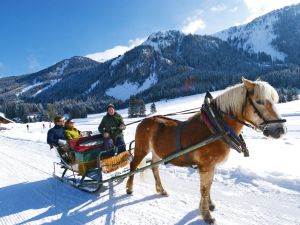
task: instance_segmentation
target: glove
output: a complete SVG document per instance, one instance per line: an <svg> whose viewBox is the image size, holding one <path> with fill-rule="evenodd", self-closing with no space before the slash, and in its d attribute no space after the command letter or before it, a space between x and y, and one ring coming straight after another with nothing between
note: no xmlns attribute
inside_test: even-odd
<svg viewBox="0 0 300 225"><path fill-rule="evenodd" d="M124 124L121 124L119 127L120 130L125 130L125 128L126 128Z"/></svg>
<svg viewBox="0 0 300 225"><path fill-rule="evenodd" d="M65 140L60 139L59 138L58 143L60 146L68 144L67 143L67 141Z"/></svg>

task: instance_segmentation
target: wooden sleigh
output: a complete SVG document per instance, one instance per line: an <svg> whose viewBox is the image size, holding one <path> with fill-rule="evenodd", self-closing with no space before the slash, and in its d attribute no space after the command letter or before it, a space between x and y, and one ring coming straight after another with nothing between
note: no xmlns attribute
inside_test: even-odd
<svg viewBox="0 0 300 225"><path fill-rule="evenodd" d="M68 149L64 149L60 147L55 147L56 152L61 162L54 162L54 169L53 176L63 182L71 185L81 190L89 192L95 192L99 190L107 179L112 179L117 175L128 172L129 167L129 163L132 156L130 150L119 152L117 146L108 151L104 151L103 136L100 134L76 139L70 140Z"/></svg>

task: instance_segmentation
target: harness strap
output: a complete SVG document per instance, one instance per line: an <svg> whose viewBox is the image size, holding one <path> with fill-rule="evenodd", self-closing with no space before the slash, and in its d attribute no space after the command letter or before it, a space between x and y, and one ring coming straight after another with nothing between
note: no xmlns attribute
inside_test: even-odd
<svg viewBox="0 0 300 225"><path fill-rule="evenodd" d="M181 136L181 130L183 126L185 126L186 123L185 122L181 122L176 128L176 152L178 152L182 151L183 148L182 147L180 138ZM192 162L188 156L188 154L184 154L183 156L184 156L188 164L192 166L193 168L194 163Z"/></svg>
<svg viewBox="0 0 300 225"><path fill-rule="evenodd" d="M225 122L220 114L220 111L216 109L216 108L212 106L212 97L211 95L208 91L205 97L204 102L204 103L201 108L201 114L202 120L208 128L213 134L218 133L227 133L227 135L224 135L222 139L225 143L231 147L239 152L243 152L245 157L249 156L249 152L247 148L243 138L242 139L242 135L237 136L237 135Z"/></svg>

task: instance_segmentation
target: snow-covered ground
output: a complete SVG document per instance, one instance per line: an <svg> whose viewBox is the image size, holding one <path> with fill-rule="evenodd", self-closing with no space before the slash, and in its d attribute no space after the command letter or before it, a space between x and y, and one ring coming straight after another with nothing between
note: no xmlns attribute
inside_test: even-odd
<svg viewBox="0 0 300 225"><path fill-rule="evenodd" d="M0 224L53 224L74 225L78 224L153 225L173 224L180 225L187 224L192 225L204 223L199 215L198 207L200 195L199 190L199 177L197 171L191 168L181 168L170 165L161 166L161 177L163 184L171 196L163 197L155 193L154 181L151 170L146 171L142 174L136 175L133 195L127 195L125 189L126 180L107 184L96 194L88 194L60 182L52 177L53 167L52 162L56 160L55 153L46 145L46 136L49 123L45 123L47 129L42 129L42 123L30 123L28 132L25 124L16 124L4 125L11 130L0 130L0 163L1 167L0 180ZM260 133L244 128L244 134L250 153L250 158L245 158L233 150L226 163L220 166L216 173L212 189L212 197L216 205L216 209L212 214L216 219L218 225L300 225L300 101L295 101L278 105L279 111L287 119L288 133L280 140L267 139ZM203 94L155 103L159 114L164 114L202 106ZM89 130L96 131L103 114L94 114L85 119L75 119L75 125L81 130ZM136 124L127 127L125 131L125 137L127 143L134 139ZM127 119L127 110L119 110L128 124L136 119ZM173 117L182 120L189 116L185 115ZM151 106L147 105L147 112Z"/></svg>

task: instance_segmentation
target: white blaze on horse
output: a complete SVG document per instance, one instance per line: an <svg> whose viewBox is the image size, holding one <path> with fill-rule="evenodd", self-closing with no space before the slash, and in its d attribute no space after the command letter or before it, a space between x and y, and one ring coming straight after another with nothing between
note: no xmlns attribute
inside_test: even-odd
<svg viewBox="0 0 300 225"><path fill-rule="evenodd" d="M211 105L221 113L223 122L238 136L242 129L245 124L249 124L257 129L263 131L264 136L269 136L275 138L280 138L287 130L284 124L285 120L282 120L275 106L278 101L278 95L275 89L271 85L266 82L260 81L251 81L243 78L242 83L226 89L223 93L212 100ZM130 170L134 171L146 155L152 151L152 163L164 158L177 151L179 141L181 149L185 149L206 139L212 135L200 112L194 115L186 121L180 121L161 116L156 116L144 119L137 127L135 137L135 141L134 158L130 165ZM216 166L227 158L230 150L230 145L222 140L218 140L214 142L180 157L173 159L170 163L177 166L184 166L197 165L200 175L201 184L200 187L201 197L199 209L203 218L206 223L211 224L215 221L210 212L215 208L210 196L210 191ZM152 168L154 176L157 192L163 195L168 195L162 185L159 174L158 165ZM133 182L134 174L128 178L126 189L129 195L133 192ZM177 130L180 125L180 131Z"/></svg>

